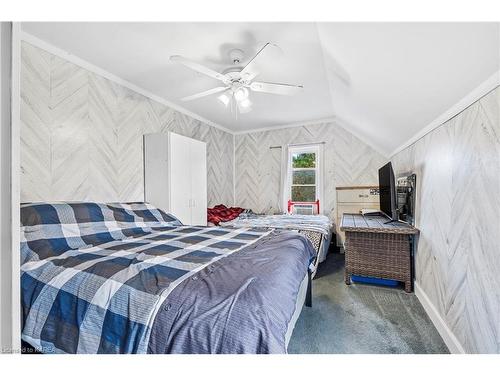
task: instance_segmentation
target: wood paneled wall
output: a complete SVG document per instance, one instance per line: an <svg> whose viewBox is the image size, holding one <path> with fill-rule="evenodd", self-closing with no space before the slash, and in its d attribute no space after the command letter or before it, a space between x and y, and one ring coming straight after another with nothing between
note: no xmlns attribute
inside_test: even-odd
<svg viewBox="0 0 500 375"><path fill-rule="evenodd" d="M500 353L500 144L500 88L497 88L461 113L392 158L396 174L413 170L417 175L416 225L420 230L416 259L416 280L452 333L458 340L465 351L471 353Z"/></svg>
<svg viewBox="0 0 500 375"><path fill-rule="evenodd" d="M324 158L323 163L324 181L322 212L330 213L336 206L336 186L367 185L378 184L378 168L388 161L381 155L349 132L334 122L320 124L250 133L235 136L236 188L236 204L242 207L250 208L257 212L275 213L279 211L279 205L281 162L281 148L270 149L270 146L282 146L290 144L324 142Z"/></svg>
<svg viewBox="0 0 500 375"><path fill-rule="evenodd" d="M65 200L110 201L140 201L144 200L143 175L143 152L142 135L146 133L171 131L207 142L208 192L208 205L222 203L232 205L234 200L233 193L233 135L203 123L69 62L23 41L22 46L21 88L21 115L22 119L21 138L21 201L61 201Z"/></svg>

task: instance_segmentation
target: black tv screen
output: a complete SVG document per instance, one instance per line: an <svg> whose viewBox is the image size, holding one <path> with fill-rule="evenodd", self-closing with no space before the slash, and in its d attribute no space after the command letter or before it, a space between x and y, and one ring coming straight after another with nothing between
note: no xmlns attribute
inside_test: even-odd
<svg viewBox="0 0 500 375"><path fill-rule="evenodd" d="M395 178L391 162L387 163L387 164L380 168L378 172L379 176L379 183L380 205L380 210L385 214L392 220L397 220L398 218L396 206L396 195Z"/></svg>

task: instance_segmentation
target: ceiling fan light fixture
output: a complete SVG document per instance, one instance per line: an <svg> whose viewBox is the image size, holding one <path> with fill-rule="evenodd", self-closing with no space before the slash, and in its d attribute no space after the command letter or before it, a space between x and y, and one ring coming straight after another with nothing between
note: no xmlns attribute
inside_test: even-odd
<svg viewBox="0 0 500 375"><path fill-rule="evenodd" d="M239 103L242 108L247 108L251 107L251 101L248 98L241 100Z"/></svg>
<svg viewBox="0 0 500 375"><path fill-rule="evenodd" d="M250 112L252 109L252 103L248 98L237 102L237 106L240 113L244 114Z"/></svg>
<svg viewBox="0 0 500 375"><path fill-rule="evenodd" d="M241 87L237 89L234 94L235 99L239 102L243 101L247 99L249 94L247 89L245 87Z"/></svg>
<svg viewBox="0 0 500 375"><path fill-rule="evenodd" d="M238 49L233 49L228 53L234 65L221 73L194 61L188 59L179 55L170 56L171 61L183 65L188 68L203 75L222 82L224 86L217 87L182 98L181 101L189 101L217 94L217 98L225 107L229 107L231 111L237 118L239 113L246 113L252 110L252 103L250 100L250 92L264 93L278 95L285 95L289 96L297 94L303 90L303 85L293 85L284 83L270 82L255 82L254 80L260 73L258 67L263 60L273 58L273 50L280 50L276 45L268 42L247 62L245 66L239 66L245 57L242 50Z"/></svg>
<svg viewBox="0 0 500 375"><path fill-rule="evenodd" d="M227 107L230 101L230 96L225 93L219 96L218 97L219 100Z"/></svg>

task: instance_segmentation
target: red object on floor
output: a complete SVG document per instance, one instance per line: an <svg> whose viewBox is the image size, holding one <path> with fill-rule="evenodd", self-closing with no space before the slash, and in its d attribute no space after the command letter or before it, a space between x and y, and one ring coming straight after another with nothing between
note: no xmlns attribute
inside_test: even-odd
<svg viewBox="0 0 500 375"><path fill-rule="evenodd" d="M229 208L222 204L207 209L207 221L212 223L218 226L220 222L224 222L232 220L238 217L244 210L243 208L239 207L229 207Z"/></svg>

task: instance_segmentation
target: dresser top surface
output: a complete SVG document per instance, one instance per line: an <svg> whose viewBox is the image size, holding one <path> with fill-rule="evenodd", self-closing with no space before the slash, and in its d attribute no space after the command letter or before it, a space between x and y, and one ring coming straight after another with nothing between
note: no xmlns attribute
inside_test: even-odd
<svg viewBox="0 0 500 375"><path fill-rule="evenodd" d="M378 186L340 186L336 187L336 190L353 190L370 189L377 189L380 187Z"/></svg>
<svg viewBox="0 0 500 375"><path fill-rule="evenodd" d="M346 232L368 232L385 233L408 234L415 234L419 232L418 229L404 222L394 222L388 223L388 218L381 215L372 215L350 214L343 214L341 222L340 229Z"/></svg>

